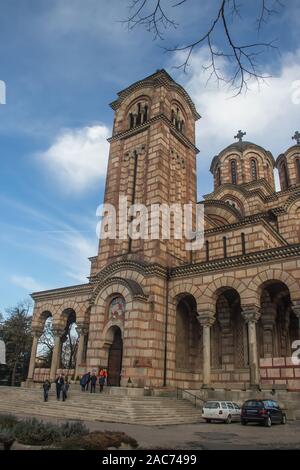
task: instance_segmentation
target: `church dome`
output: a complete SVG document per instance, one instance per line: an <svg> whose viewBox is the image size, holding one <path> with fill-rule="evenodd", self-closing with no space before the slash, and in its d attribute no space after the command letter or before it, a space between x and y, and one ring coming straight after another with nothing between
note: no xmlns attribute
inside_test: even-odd
<svg viewBox="0 0 300 470"><path fill-rule="evenodd" d="M287 151L282 154L280 154L276 160L276 167L278 170L280 182L281 190L283 191L297 184L300 184L300 132L296 131L294 136L292 138L296 143L292 146L287 149Z"/></svg>
<svg viewBox="0 0 300 470"><path fill-rule="evenodd" d="M214 177L214 187L215 189L224 184L231 184L238 185L253 182L264 178L275 191L273 170L275 163L272 153L260 146L252 142L242 140L245 133L239 131L236 137L238 141L231 144L224 149L217 155L213 159L211 165L210 170Z"/></svg>

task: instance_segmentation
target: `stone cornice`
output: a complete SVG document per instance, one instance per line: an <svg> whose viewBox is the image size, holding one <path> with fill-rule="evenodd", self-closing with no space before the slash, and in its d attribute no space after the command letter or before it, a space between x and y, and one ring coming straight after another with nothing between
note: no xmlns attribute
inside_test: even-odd
<svg viewBox="0 0 300 470"><path fill-rule="evenodd" d="M246 198L251 197L255 195L259 196L264 203L269 198L275 196L273 195L266 195L260 188L254 187L258 185L252 183L262 182L267 184L266 180L263 178L255 182L252 182L235 185L230 183L226 183L219 186L216 190L211 193L204 195L204 202L208 201L221 193L225 190L236 190L242 193ZM276 195L278 193L273 193Z"/></svg>
<svg viewBox="0 0 300 470"><path fill-rule="evenodd" d="M171 133L176 137L187 147L191 149L197 153L199 153L199 149L183 134L179 132L169 119L163 114L158 114L144 123L131 129L128 129L120 133L116 134L111 137L107 139L109 143L130 137L144 131L148 129L153 122L162 121L167 124L170 128Z"/></svg>
<svg viewBox="0 0 300 470"><path fill-rule="evenodd" d="M31 294L32 299L36 301L42 301L51 300L59 298L72 297L78 295L87 295L92 292L93 288L92 284L82 284L78 285L50 290L45 291L37 292Z"/></svg>
<svg viewBox="0 0 300 470"><path fill-rule="evenodd" d="M181 278L194 275L211 273L211 272L234 268L241 268L245 266L265 263L269 263L275 261L292 257L300 257L300 244L295 245L292 245L251 253L244 255L237 256L214 260L208 262L194 263L177 267L170 270L170 279Z"/></svg>
<svg viewBox="0 0 300 470"><path fill-rule="evenodd" d="M117 272L121 270L131 270L139 272L147 277L155 275L161 277L166 278L167 274L167 269L157 263L153 264L148 264L144 262L139 262L131 260L120 260L113 263L105 267L100 271L96 274L90 277L90 281L92 285L97 284L102 281L109 276L111 276Z"/></svg>
<svg viewBox="0 0 300 470"><path fill-rule="evenodd" d="M255 224L260 222L264 223L267 227L278 240L286 246L287 242L277 230L270 224L268 220L270 215L266 212L267 213L261 213L245 217L238 222L217 227L205 230L205 235L217 233L221 233L233 230L245 226Z"/></svg>

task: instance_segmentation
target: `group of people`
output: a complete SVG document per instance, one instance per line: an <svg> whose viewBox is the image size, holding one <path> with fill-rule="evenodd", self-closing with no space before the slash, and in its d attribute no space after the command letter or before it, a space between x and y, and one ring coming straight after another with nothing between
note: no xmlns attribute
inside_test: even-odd
<svg viewBox="0 0 300 470"><path fill-rule="evenodd" d="M66 401L69 388L70 385L67 377L65 378L63 374L61 374L56 378L55 382L56 388L56 395L58 402L60 399L62 395L62 401ZM49 398L49 392L51 388L51 384L49 380L47 379L43 382L44 401L47 402Z"/></svg>
<svg viewBox="0 0 300 470"><path fill-rule="evenodd" d="M98 381L99 385L100 393L103 392L104 387L107 383L107 369L103 368L101 368L98 377L95 371L92 374L89 372L83 375L80 380L81 390L84 391L88 391L90 387L90 393L95 393L96 391L96 385Z"/></svg>
<svg viewBox="0 0 300 470"><path fill-rule="evenodd" d="M97 381L99 384L100 393L103 392L104 387L107 383L107 376L108 376L106 368L101 368L98 375L94 371L92 374L89 372L83 375L80 380L81 391L89 391L89 387L91 393L95 393L96 389ZM56 391L56 397L59 402L62 396L62 401L66 401L70 385L68 378L63 375L65 374L59 374L55 381ZM51 388L51 383L47 378L43 383L44 402L47 402L49 398L49 392Z"/></svg>

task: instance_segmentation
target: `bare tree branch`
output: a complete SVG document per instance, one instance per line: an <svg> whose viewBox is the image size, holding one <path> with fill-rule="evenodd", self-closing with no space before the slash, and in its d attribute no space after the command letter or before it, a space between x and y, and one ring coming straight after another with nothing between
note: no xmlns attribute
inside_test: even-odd
<svg viewBox="0 0 300 470"><path fill-rule="evenodd" d="M200 35L195 41L185 45L165 48L167 52L185 52L185 59L177 68L181 68L186 72L190 62L192 54L198 46L207 45L211 61L203 66L203 70L209 72L209 80L215 78L218 82L222 81L234 89L237 95L248 89L249 81L255 79L258 83L270 76L262 72L257 57L268 51L277 49L273 41L254 41L248 44L240 44L235 38L229 22L230 17L241 19L241 11L243 0L238 4L237 0L220 0L218 8L206 32ZM129 17L126 21L130 30L139 25L145 26L148 31L153 33L155 39L163 39L165 30L170 27L177 28L178 24L168 16L166 4L161 0L132 0ZM279 0L256 0L258 10L257 19L257 28L259 33L272 15L277 13L285 5ZM226 59L231 67L231 75L227 77L223 76L217 66L217 61L220 57ZM219 27L223 31L224 41L222 41L222 47L218 49L215 45L219 42L216 36ZM182 6L188 0L182 0L170 6L175 7Z"/></svg>

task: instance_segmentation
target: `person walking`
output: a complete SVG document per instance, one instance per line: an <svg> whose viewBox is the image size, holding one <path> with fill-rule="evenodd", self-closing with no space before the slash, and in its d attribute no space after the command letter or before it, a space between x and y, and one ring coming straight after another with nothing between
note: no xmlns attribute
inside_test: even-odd
<svg viewBox="0 0 300 470"><path fill-rule="evenodd" d="M55 381L56 385L56 392L57 400L60 400L61 391L65 381L64 378L63 374L60 374Z"/></svg>
<svg viewBox="0 0 300 470"><path fill-rule="evenodd" d="M80 379L80 381L81 391L85 391L85 387L86 383L85 380L86 374L84 374Z"/></svg>
<svg viewBox="0 0 300 470"><path fill-rule="evenodd" d="M65 401L66 401L68 392L69 390L69 384L68 379L67 377L62 387L62 400Z"/></svg>
<svg viewBox="0 0 300 470"><path fill-rule="evenodd" d="M89 386L91 379L91 375L89 371L86 375L85 384L85 390L87 391L89 390Z"/></svg>
<svg viewBox="0 0 300 470"><path fill-rule="evenodd" d="M51 384L49 380L47 379L46 379L43 384L44 400L44 402L47 402L48 401L49 391L51 387Z"/></svg>
<svg viewBox="0 0 300 470"><path fill-rule="evenodd" d="M104 392L103 391L103 390L105 383L106 377L105 379L105 374L103 369L100 370L99 379L100 393Z"/></svg>
<svg viewBox="0 0 300 470"><path fill-rule="evenodd" d="M90 393L95 393L96 391L97 376L96 375L94 371L92 375L90 378Z"/></svg>

